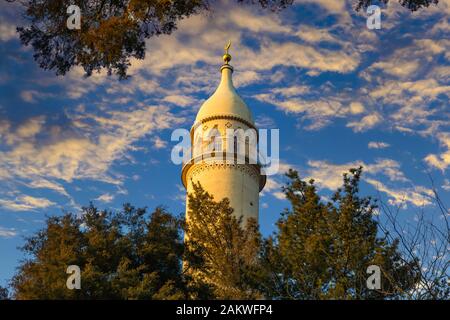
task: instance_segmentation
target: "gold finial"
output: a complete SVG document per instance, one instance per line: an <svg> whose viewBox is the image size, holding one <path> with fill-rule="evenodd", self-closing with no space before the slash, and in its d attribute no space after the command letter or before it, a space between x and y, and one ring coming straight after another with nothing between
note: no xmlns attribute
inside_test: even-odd
<svg viewBox="0 0 450 320"><path fill-rule="evenodd" d="M231 46L231 40L229 40L229 42L227 44L224 49L225 49L225 54L223 55L223 59L226 65L227 64L228 64L231 59L231 56L228 51Z"/></svg>

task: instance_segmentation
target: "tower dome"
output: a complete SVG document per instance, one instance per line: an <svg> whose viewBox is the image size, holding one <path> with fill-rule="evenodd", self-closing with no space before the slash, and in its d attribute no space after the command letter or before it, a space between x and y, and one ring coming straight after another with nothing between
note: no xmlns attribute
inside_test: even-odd
<svg viewBox="0 0 450 320"><path fill-rule="evenodd" d="M238 94L233 84L232 79L233 67L228 62L232 59L228 52L224 56L224 60L225 64L221 66L221 80L219 85L213 95L205 101L199 110L194 124L200 123L212 117L222 116L235 117L254 126L254 122L250 110Z"/></svg>
<svg viewBox="0 0 450 320"><path fill-rule="evenodd" d="M186 199L186 220L189 221L189 195L194 191L194 183L200 183L204 189L218 201L228 197L234 214L238 217L243 217L243 221L252 218L258 221L259 211L259 193L264 187L267 178L261 171L261 166L251 155L250 149L256 152L257 142L257 131L250 110L237 93L232 82L233 67L229 63L231 57L228 52L230 41L225 48L226 52L223 57L224 63L221 68L221 80L219 86L211 97L205 101L199 110L194 124L191 129L191 148L192 152L191 159L183 164L181 179L187 192ZM215 132L214 137L210 136L209 132ZM238 146L245 146L243 149Z"/></svg>

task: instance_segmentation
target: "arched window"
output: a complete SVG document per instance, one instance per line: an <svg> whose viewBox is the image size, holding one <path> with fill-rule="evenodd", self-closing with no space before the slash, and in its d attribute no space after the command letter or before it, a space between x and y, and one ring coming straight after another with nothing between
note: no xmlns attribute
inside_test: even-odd
<svg viewBox="0 0 450 320"><path fill-rule="evenodd" d="M200 155L201 155L203 146L202 135L202 133L200 132L196 132L194 137L193 150L193 156L194 158Z"/></svg>
<svg viewBox="0 0 450 320"><path fill-rule="evenodd" d="M246 161L247 163L250 156L250 137L246 136L245 139L245 153Z"/></svg>
<svg viewBox="0 0 450 320"><path fill-rule="evenodd" d="M221 139L220 132L218 129L218 124L215 124L213 128L212 128L210 144L212 145L211 152L220 151L221 147Z"/></svg>

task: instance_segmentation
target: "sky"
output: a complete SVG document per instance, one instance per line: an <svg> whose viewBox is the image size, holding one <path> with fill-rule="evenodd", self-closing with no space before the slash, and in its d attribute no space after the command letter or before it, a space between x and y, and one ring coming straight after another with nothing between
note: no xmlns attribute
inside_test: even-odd
<svg viewBox="0 0 450 320"><path fill-rule="evenodd" d="M232 1L214 1L211 12L190 17L180 22L176 32L148 40L145 60L133 60L129 70L130 78L122 81L102 73L85 78L80 67L63 76L42 70L33 59L32 48L21 45L14 28L22 23L20 5L0 0L0 285L6 285L24 254L17 248L24 244L24 238L44 227L46 216L78 211L91 202L103 209L118 210L125 201L150 210L161 204L174 214L184 214L185 191L180 180L181 166L171 163L171 150L177 144L170 139L172 131L178 128L190 129L200 106L214 91L220 80L223 47L230 39L234 85L251 110L259 128L280 129L280 174L270 176L260 198L260 229L266 236L275 230L274 224L288 204L280 189L287 179L282 174L290 168L297 169L303 179L314 178L325 200L342 183L342 172L360 165L364 166L361 193L379 198L393 206L401 206L403 219L412 219L420 209L433 216L437 209L431 198L434 187L445 204L450 204L450 113L449 108L450 80L450 0L441 0L438 6L412 13L394 1L382 7L381 30L369 30L366 25L367 13L353 11L351 2L339 0L301 0L278 14L253 6L236 4Z"/></svg>

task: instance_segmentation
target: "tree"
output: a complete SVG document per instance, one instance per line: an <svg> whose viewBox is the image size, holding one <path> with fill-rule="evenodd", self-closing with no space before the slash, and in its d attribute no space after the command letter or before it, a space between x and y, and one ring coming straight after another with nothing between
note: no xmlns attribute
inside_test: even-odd
<svg viewBox="0 0 450 320"><path fill-rule="evenodd" d="M179 21L192 15L211 10L211 1L205 0L177 0L171 1L149 0L77 0L70 3L77 5L81 11L81 27L78 31L67 28L68 6L67 1L57 0L28 0L22 2L26 10L25 16L29 21L29 25L17 28L23 45L31 45L34 50L34 57L41 68L55 71L57 75L65 75L73 66L81 66L89 77L95 71L106 69L109 74L116 73L120 79L126 78L131 58L144 59L146 50L146 39L163 34L171 34L176 28ZM262 7L275 11L283 9L291 5L294 0L237 0L238 3L244 3L258 4ZM432 4L437 4L439 0L399 0L402 6L414 11ZM372 4L380 2L386 3L390 0L354 0L356 10L367 7Z"/></svg>
<svg viewBox="0 0 450 320"><path fill-rule="evenodd" d="M383 215L384 219L378 218L380 229L387 239L398 239L399 247L402 253L401 259L405 261L408 259L418 262L414 265L414 271L418 276L418 283L405 293L405 298L409 299L422 300L428 299L437 300L450 300L450 261L448 257L450 241L450 225L448 219L448 214L449 210L442 201L434 185L433 181L430 176L433 193L430 197L438 213L430 211L425 213L422 207L417 213L412 220L401 219L405 203L400 203L396 205L391 204L380 201L380 210Z"/></svg>
<svg viewBox="0 0 450 320"><path fill-rule="evenodd" d="M324 202L318 194L313 180L306 182L300 179L297 172L290 170L287 176L290 180L284 189L284 193L291 204L291 209L285 211L277 223L278 231L265 241L262 254L265 272L265 280L261 283L266 296L279 299L364 299L399 298L418 281L413 265L417 262L404 260L397 248L398 244L396 240L391 242L377 236L378 227L373 217L376 206L370 197L359 197L359 184L362 168L350 170L350 174L344 174L343 186L335 192L331 200ZM381 290L368 290L366 283L368 276L366 268L371 265L380 266L382 285Z"/></svg>
<svg viewBox="0 0 450 320"><path fill-rule="evenodd" d="M46 227L28 239L22 249L28 256L21 263L16 274L11 281L15 299L178 299L185 296L181 268L181 261L183 253L183 243L181 231L182 220L169 214L162 208L158 208L149 215L145 209L137 209L126 203L120 212L100 211L92 205L83 209L81 216L67 213L59 217L47 218ZM78 265L81 270L81 290L69 290L66 286L67 277L66 270L69 265Z"/></svg>
<svg viewBox="0 0 450 320"><path fill-rule="evenodd" d="M257 290L256 282L259 265L259 250L261 243L261 237L258 231L258 226L254 218L244 222L242 218L235 216L227 198L215 202L212 196L205 191L199 183L193 185L194 193L189 195L189 219L186 224L186 245L190 257L185 263L186 273L190 274L194 282L202 283L209 291L205 298L222 299L254 299L263 297L261 292Z"/></svg>
<svg viewBox="0 0 450 320"><path fill-rule="evenodd" d="M79 6L81 14L81 28L73 30L67 27L67 10L69 5L67 1L57 0L28 0L23 3L26 10L25 16L30 22L29 26L17 28L23 44L32 46L35 52L34 57L41 68L55 71L57 75L65 75L73 66L80 66L84 68L86 75L91 75L93 71L105 69L110 73L116 73L121 79L126 78L126 74L131 58L144 59L146 47L145 39L163 34L171 34L176 28L179 21L194 14L210 10L210 0L179 0L171 1L149 0L105 0L101 1L89 0L77 0L70 3ZM237 0L237 2L244 2L257 3L263 7L275 10L283 8L291 4L293 0L263 0L253 1Z"/></svg>
<svg viewBox="0 0 450 320"><path fill-rule="evenodd" d="M283 190L291 205L278 220L276 232L263 241L254 220L243 221L242 217L236 217L227 198L217 202L198 184L194 184L194 192L188 196L189 221L185 222L159 207L150 214L127 203L120 212L100 211L92 205L84 208L79 216L68 213L57 217L49 217L44 228L28 239L22 249L27 255L18 268L11 282L12 297L18 299L253 299L261 298L282 299L448 299L450 295L447 253L450 240L447 218L448 210L435 192L436 209L440 210L442 222L437 225L421 211L414 225L399 220L399 208L383 203L378 205L369 197L360 197L359 188L362 167L344 174L342 185L328 201L320 197L313 180L306 182L301 180L297 172L290 170L287 176L289 180ZM81 270L81 290L69 290L66 286L68 265L78 265ZM367 288L367 268L373 264L381 269L381 288L374 290ZM9 298L8 290L0 287L0 300Z"/></svg>

